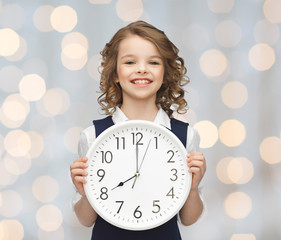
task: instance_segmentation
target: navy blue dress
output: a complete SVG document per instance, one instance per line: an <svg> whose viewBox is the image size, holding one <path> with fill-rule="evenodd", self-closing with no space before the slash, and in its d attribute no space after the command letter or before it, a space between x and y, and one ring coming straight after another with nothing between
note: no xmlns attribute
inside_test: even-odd
<svg viewBox="0 0 281 240"><path fill-rule="evenodd" d="M181 238L177 222L177 215L170 220L162 225L152 229L140 231L134 231L122 229L115 226L107 222L99 216L97 218L95 224L93 228L91 240L181 240ZM174 134L180 139L184 146L186 146L187 130L188 124L175 119L171 117L171 129ZM105 118L98 120L94 120L93 123L95 125L96 135L97 136L110 126L114 125L111 115Z"/></svg>

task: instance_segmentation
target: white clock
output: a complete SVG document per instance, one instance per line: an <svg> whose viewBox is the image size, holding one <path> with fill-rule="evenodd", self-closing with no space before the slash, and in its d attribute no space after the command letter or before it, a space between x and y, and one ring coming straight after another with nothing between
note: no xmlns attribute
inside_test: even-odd
<svg viewBox="0 0 281 240"><path fill-rule="evenodd" d="M181 141L168 129L152 122L140 120L131 120L113 126L107 129L99 135L89 149L87 154L89 167L85 170L88 171L87 182L84 186L86 195L90 203L96 212L104 219L110 223L120 228L131 230L144 230L156 227L168 221L177 214L185 202L189 193L192 179L186 161L186 150Z"/></svg>

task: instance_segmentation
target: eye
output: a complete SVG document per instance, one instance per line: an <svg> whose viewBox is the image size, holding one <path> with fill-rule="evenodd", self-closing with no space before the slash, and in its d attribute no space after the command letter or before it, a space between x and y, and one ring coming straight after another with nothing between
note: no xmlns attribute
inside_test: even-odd
<svg viewBox="0 0 281 240"><path fill-rule="evenodd" d="M151 61L150 64L153 65L159 65L159 62L153 61Z"/></svg>
<svg viewBox="0 0 281 240"><path fill-rule="evenodd" d="M125 64L131 65L135 63L134 61L126 61Z"/></svg>

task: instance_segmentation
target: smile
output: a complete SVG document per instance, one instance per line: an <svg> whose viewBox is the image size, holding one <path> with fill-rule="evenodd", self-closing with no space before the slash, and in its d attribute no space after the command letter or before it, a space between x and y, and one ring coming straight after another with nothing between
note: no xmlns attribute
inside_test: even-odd
<svg viewBox="0 0 281 240"><path fill-rule="evenodd" d="M131 81L133 84L150 84L152 81L149 79L135 79Z"/></svg>

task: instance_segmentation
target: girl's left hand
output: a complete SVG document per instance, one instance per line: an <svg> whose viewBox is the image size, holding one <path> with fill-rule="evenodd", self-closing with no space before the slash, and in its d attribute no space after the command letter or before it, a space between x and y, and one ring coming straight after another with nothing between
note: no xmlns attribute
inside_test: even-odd
<svg viewBox="0 0 281 240"><path fill-rule="evenodd" d="M189 172L192 173L192 180L191 189L198 189L198 187L206 171L206 163L205 158L202 152L193 152L187 154L187 163L189 168Z"/></svg>

